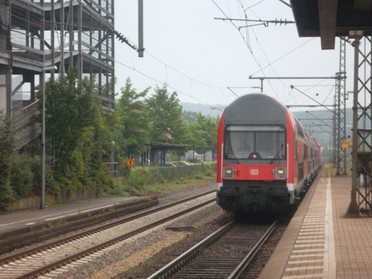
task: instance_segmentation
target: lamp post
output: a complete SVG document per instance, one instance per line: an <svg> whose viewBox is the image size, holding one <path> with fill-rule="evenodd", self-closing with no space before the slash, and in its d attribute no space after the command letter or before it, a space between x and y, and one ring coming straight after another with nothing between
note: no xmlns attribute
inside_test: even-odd
<svg viewBox="0 0 372 279"><path fill-rule="evenodd" d="M111 166L112 176L114 177L116 176L115 165L115 142L113 139L112 141L111 144L112 142L111 158Z"/></svg>

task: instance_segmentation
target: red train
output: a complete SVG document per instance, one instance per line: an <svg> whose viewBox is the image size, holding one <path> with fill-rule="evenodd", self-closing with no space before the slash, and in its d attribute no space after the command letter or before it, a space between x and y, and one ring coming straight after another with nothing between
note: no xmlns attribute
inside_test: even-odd
<svg viewBox="0 0 372 279"><path fill-rule="evenodd" d="M291 205L295 205L300 196L315 178L320 168L321 161L320 144L304 130L301 124L288 109L273 98L262 93L260 94L248 94L238 98L226 108L222 116L218 127L217 166L217 202L223 209L235 213L282 212L288 211Z"/></svg>

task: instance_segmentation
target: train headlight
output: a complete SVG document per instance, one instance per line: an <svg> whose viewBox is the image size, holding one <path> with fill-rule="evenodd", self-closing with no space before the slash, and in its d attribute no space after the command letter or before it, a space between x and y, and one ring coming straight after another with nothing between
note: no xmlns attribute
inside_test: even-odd
<svg viewBox="0 0 372 279"><path fill-rule="evenodd" d="M235 175L234 168L233 166L227 166L223 168L223 178L225 178L229 179L234 178L234 173Z"/></svg>
<svg viewBox="0 0 372 279"><path fill-rule="evenodd" d="M275 179L286 179L287 175L287 172L286 167L276 167L275 170Z"/></svg>

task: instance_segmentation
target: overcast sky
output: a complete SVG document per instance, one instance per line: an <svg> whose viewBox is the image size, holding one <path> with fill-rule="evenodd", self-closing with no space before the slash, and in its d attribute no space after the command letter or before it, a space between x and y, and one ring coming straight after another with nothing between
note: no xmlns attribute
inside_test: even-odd
<svg viewBox="0 0 372 279"><path fill-rule="evenodd" d="M224 21L215 18L226 18L258 20L283 20L294 21L292 10L287 6L278 0L144 0L144 42L145 52L143 58L139 58L137 52L124 43L116 42L116 90L118 94L129 77L135 89L141 91L148 87L155 88L167 84L169 91L176 91L181 102L199 103L214 106L226 106L244 93L259 92L260 80L248 77L334 77L339 70L339 42L337 38L335 50L321 50L320 38L299 38L296 25L292 23L284 25L269 23L266 27L258 22ZM319 102L326 105L333 104L333 97L335 90L335 79L296 79L290 80L268 79L263 81L263 91L286 105L313 105ZM138 0L115 0L115 28L134 44L138 45ZM347 44L347 91L352 91L352 47ZM246 25L256 25L246 28L238 28ZM290 85L294 85L296 89L291 89Z"/></svg>

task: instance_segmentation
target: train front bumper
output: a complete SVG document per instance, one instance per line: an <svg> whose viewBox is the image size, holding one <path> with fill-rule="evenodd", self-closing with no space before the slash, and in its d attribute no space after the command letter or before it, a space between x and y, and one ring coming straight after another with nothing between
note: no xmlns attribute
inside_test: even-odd
<svg viewBox="0 0 372 279"><path fill-rule="evenodd" d="M251 181L247 182L238 182L232 183L231 180L228 184L224 183L217 193L217 203L224 209L230 212L236 213L239 212L280 212L288 209L290 197L285 182L279 181L264 182L262 181L255 182Z"/></svg>

